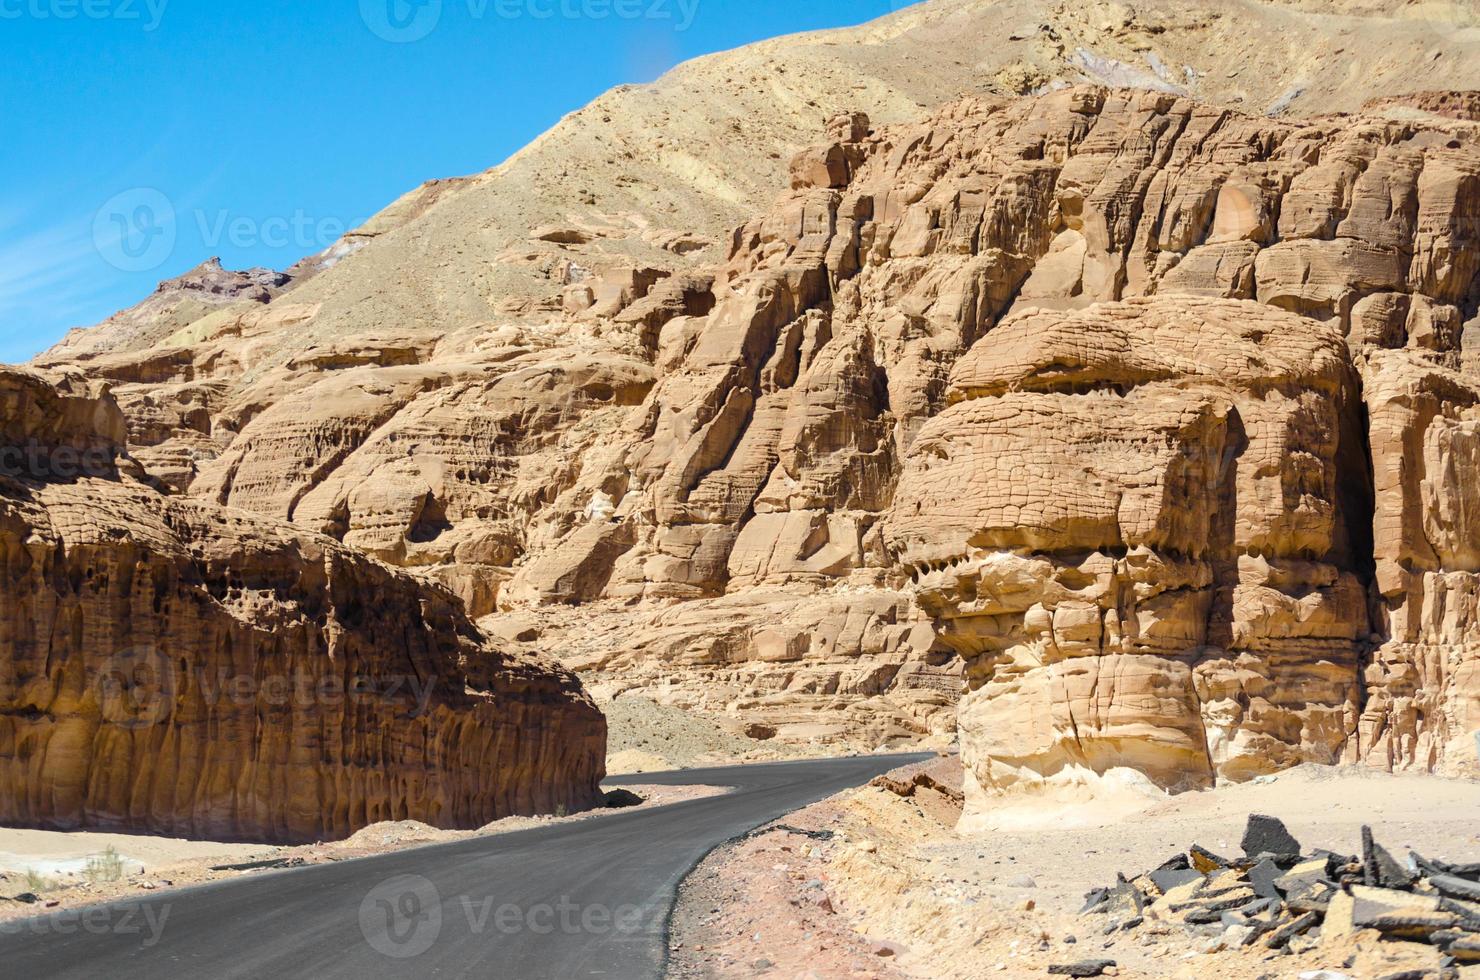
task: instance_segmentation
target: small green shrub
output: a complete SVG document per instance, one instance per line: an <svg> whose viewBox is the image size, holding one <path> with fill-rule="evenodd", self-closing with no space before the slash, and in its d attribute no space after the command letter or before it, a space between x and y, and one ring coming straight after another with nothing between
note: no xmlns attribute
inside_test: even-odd
<svg viewBox="0 0 1480 980"><path fill-rule="evenodd" d="M27 869L25 873L26 888L28 892L39 895L50 890L55 887L55 882L41 874L33 869Z"/></svg>
<svg viewBox="0 0 1480 980"><path fill-rule="evenodd" d="M94 883L115 882L121 880L124 875L123 861L115 849L110 846L103 854L88 859L84 871L84 875L88 881Z"/></svg>

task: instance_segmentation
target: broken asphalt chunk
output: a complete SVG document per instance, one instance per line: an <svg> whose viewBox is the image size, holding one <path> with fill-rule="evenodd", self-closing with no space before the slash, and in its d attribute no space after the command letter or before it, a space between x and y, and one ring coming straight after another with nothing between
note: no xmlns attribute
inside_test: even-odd
<svg viewBox="0 0 1480 980"><path fill-rule="evenodd" d="M1308 912L1274 930L1264 941L1265 946L1272 949L1284 948L1292 938L1303 933L1320 923L1320 915L1315 912Z"/></svg>
<svg viewBox="0 0 1480 980"><path fill-rule="evenodd" d="M1085 902L1080 910L1080 914L1099 913L1108 912L1111 889L1101 887L1092 890L1085 895Z"/></svg>
<svg viewBox="0 0 1480 980"><path fill-rule="evenodd" d="M1170 858L1157 868L1156 871L1178 871L1190 869L1190 863L1186 853L1178 853Z"/></svg>
<svg viewBox="0 0 1480 980"><path fill-rule="evenodd" d="M1249 869L1246 877L1257 895L1263 898L1278 899L1283 897L1283 893L1276 887L1277 881L1286 873L1272 859L1266 858Z"/></svg>
<svg viewBox="0 0 1480 980"><path fill-rule="evenodd" d="M1375 842L1370 826L1362 826L1362 858L1365 879L1364 884L1375 887L1404 889L1412 886L1416 876L1401 864L1384 848Z"/></svg>
<svg viewBox="0 0 1480 980"><path fill-rule="evenodd" d="M1105 936L1140 925L1143 905L1147 921L1183 924L1194 952L1258 943L1279 954L1308 951L1329 940L1372 929L1386 941L1426 943L1445 958L1439 972L1429 970L1424 977L1457 974L1457 967L1480 963L1480 881L1452 872L1469 871L1476 866L1448 864L1412 853L1405 866L1374 840L1371 828L1363 828L1361 859L1319 849L1307 855L1278 852L1297 843L1277 819L1255 815L1244 835L1245 856L1233 862L1197 845L1154 870L1130 879L1120 873L1114 886L1088 893L1085 911L1110 911ZM1164 935L1164 925L1152 930Z"/></svg>
<svg viewBox="0 0 1480 980"><path fill-rule="evenodd" d="M1232 862L1207 850L1199 845L1194 844L1189 850L1188 854L1191 865L1199 871L1205 873L1209 873L1230 867Z"/></svg>
<svg viewBox="0 0 1480 980"><path fill-rule="evenodd" d="M1447 897L1440 897L1438 905L1440 909L1455 915L1462 921L1464 927L1470 931L1480 933L1480 904Z"/></svg>
<svg viewBox="0 0 1480 980"><path fill-rule="evenodd" d="M1160 891L1164 894L1179 886L1202 880L1204 876L1199 872L1187 867L1180 869L1160 869L1150 872L1148 876Z"/></svg>
<svg viewBox="0 0 1480 980"><path fill-rule="evenodd" d="M1452 941L1446 948L1446 952L1458 962L1469 964L1480 963L1480 935L1473 935L1467 938L1463 938Z"/></svg>
<svg viewBox="0 0 1480 980"><path fill-rule="evenodd" d="M1249 818L1241 843L1245 855L1253 860L1262 855L1286 856L1285 855L1297 856L1303 852L1301 846L1282 821L1274 817L1261 814L1252 814Z"/></svg>
<svg viewBox="0 0 1480 980"><path fill-rule="evenodd" d="M1101 976L1107 969L1116 967L1116 961L1107 959L1081 961L1070 964L1049 965L1048 974L1082 978Z"/></svg>
<svg viewBox="0 0 1480 980"><path fill-rule="evenodd" d="M1409 851L1410 861L1414 868L1426 876L1441 875L1447 875L1464 878L1473 881L1480 882L1480 863L1455 864L1434 859L1425 858L1415 852Z"/></svg>
<svg viewBox="0 0 1480 980"><path fill-rule="evenodd" d="M1474 902L1480 900L1480 884L1453 875L1440 874L1428 876L1427 881L1435 889L1447 896Z"/></svg>
<svg viewBox="0 0 1480 980"><path fill-rule="evenodd" d="M1323 857L1300 863L1274 881L1274 885L1283 895L1287 904L1299 912L1325 911L1337 886L1327 878L1328 863Z"/></svg>

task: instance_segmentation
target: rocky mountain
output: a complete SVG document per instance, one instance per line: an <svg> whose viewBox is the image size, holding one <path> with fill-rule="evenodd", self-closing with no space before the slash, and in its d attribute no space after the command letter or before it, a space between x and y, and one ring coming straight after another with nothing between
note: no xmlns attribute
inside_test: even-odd
<svg viewBox="0 0 1480 980"><path fill-rule="evenodd" d="M1112 4L934 0L862 28L771 41L683 66L654 85L609 93L488 174L423 186L270 291L188 315L179 286L96 329L75 334L36 365L109 384L126 418L126 445L161 500L288 524L451 593L506 650L554 654L593 684L742 719L784 739L871 747L895 737L950 739L959 727L973 814L988 793L1030 795L1141 780L1182 789L1313 760L1438 769L1480 720L1473 618L1478 531L1470 526L1480 234L1480 136L1472 101L1480 25L1469 5L1388 0Z"/></svg>
<svg viewBox="0 0 1480 980"><path fill-rule="evenodd" d="M1339 119L1287 123L1247 117L1164 94L1077 87L1030 100L958 102L921 125L870 132L860 116L837 119L831 143L797 156L792 195L768 216L741 227L708 317L671 319L657 335L658 381L618 450L587 458L570 499L588 515L554 549L523 564L507 588L510 603L684 598L690 623L708 602L730 611L747 596L788 596L798 608L845 604L837 622L897 601L938 628L883 657L891 675L885 699L900 725L921 717L948 651L960 657L969 691L958 714L969 792L1058 791L1129 769L1169 790L1241 779L1305 761L1438 768L1479 723L1466 597L1474 587L1462 470L1475 390L1463 353L1479 297L1474 196L1480 180L1476 124ZM694 687L743 683L741 710L795 712L852 694L855 715L876 695L838 665L829 630L764 606L739 659L732 639L690 636L688 649L704 650ZM688 658L655 653L671 686L696 673ZM629 637L614 656L620 664L643 644ZM882 659L859 649L853 667Z"/></svg>
<svg viewBox="0 0 1480 980"><path fill-rule="evenodd" d="M292 302L315 311L313 317L254 345L251 361L260 371L347 336L398 336L500 323L519 311L559 312L558 287L594 283L637 266L668 270L701 269L724 257L730 230L768 208L787 181L791 153L816 141L826 118L862 110L878 125L914 121L943 104L970 95L1022 95L1067 82L1150 88L1257 115L1301 116L1358 110L1370 99L1430 90L1480 89L1480 12L1464 0L931 0L859 27L777 38L684 63L651 85L618 87L571 115L503 164L473 177L433 180L410 192L319 257L289 271L305 275ZM76 359L204 338L218 323L187 333L172 319L148 336L105 328L73 335L49 359Z"/></svg>

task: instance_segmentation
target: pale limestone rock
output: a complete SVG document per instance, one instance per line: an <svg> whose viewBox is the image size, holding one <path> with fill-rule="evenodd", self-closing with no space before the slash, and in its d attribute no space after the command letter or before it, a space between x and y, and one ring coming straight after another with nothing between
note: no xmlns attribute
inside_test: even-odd
<svg viewBox="0 0 1480 980"><path fill-rule="evenodd" d="M1116 769L1135 769L1170 791L1209 785L1216 776L1243 778L1304 761L1339 762L1355 729L1359 690L1357 644L1368 632L1363 587L1348 563L1346 517L1338 482L1344 415L1356 411L1356 384L1340 336L1332 327L1250 303L1168 297L1100 305L1078 313L1035 311L1009 318L956 363L947 408L925 425L911 449L884 533L891 552L910 568L920 601L945 624L943 639L966 658L969 692L960 713L963 759L975 774L970 808L979 814L990 794L1029 792L1075 771L1087 784Z"/></svg>

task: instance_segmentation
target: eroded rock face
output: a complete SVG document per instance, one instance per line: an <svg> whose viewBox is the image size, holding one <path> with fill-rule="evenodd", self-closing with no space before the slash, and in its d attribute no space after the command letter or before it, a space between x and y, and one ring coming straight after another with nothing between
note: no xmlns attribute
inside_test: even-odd
<svg viewBox="0 0 1480 980"><path fill-rule="evenodd" d="M1359 751L1373 765L1388 768L1443 769L1446 761L1468 757L1474 732L1480 729L1480 608L1480 503L1475 479L1480 470L1480 386L1405 352L1381 351L1365 359L1364 372L1376 490L1374 549L1376 561L1374 651L1365 673L1367 700L1359 731Z"/></svg>
<svg viewBox="0 0 1480 980"><path fill-rule="evenodd" d="M1343 339L1334 327L1245 302L1169 297L1099 305L1078 313L1032 311L1008 318L955 365L945 410L927 422L912 445L885 534L892 552L910 568L921 602L947 626L945 639L966 657L970 691L960 707L962 750L980 791L1094 779L1113 769L1130 768L1173 791L1210 785L1216 777L1244 778L1302 761L1339 762L1355 729L1359 702L1358 645L1368 634L1364 583L1352 572L1347 524L1354 501L1343 500L1341 462L1360 458L1361 447L1344 447L1359 402Z"/></svg>
<svg viewBox="0 0 1480 980"><path fill-rule="evenodd" d="M335 269L263 308L222 310L189 326L165 350L92 356L84 369L117 383L134 456L181 494L298 523L450 586L491 630L673 705L743 712L789 739L840 738L866 748L895 735L947 734L954 685L967 676L962 743L981 790L1018 790L1130 768L1164 787L1194 787L1308 760L1381 759L1396 765L1437 765L1467 717L1465 657L1445 646L1464 632L1411 576L1468 574L1464 465L1443 475L1466 446L1464 401L1436 395L1433 413L1373 398L1385 357L1465 390L1479 350L1480 153L1474 124L1440 117L1285 120L1241 114L1174 94L1080 86L1025 99L964 99L913 125L876 127L854 112L830 120L825 143L793 155L787 190L772 210L734 229L722 258L700 269L645 265L592 226L540 218L528 256L547 293L492 312L488 296L440 307L435 330L412 315L375 319L371 284L330 296ZM1440 546L1408 552L1390 543L1382 496L1405 487L1403 522ZM402 215L423 241L471 186ZM424 281L396 265L394 292L421 295ZM1410 579L1394 585L1383 550Z"/></svg>
<svg viewBox="0 0 1480 980"><path fill-rule="evenodd" d="M119 454L126 424L114 401L72 381L63 391L36 374L0 369L0 574L4 580L0 623L0 821L13 826L114 829L190 837L291 842L341 838L374 821L414 819L445 827L473 828L502 816L589 805L604 769L605 723L573 676L540 659L498 651L471 623L452 595L319 535L198 500L163 495L140 480L138 464Z"/></svg>

